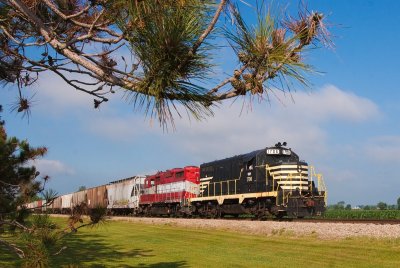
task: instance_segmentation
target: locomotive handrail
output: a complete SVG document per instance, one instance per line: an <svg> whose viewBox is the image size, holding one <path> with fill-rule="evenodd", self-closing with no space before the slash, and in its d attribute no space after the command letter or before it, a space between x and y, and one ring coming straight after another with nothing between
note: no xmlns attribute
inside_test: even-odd
<svg viewBox="0 0 400 268"><path fill-rule="evenodd" d="M314 166L310 166L310 179L312 183L313 181L314 176L317 180L318 184L318 192L321 196L323 193L324 197L325 205L326 207L327 203L328 194L325 182L321 173L316 173Z"/></svg>
<svg viewBox="0 0 400 268"><path fill-rule="evenodd" d="M239 181L239 179L235 179L233 180L224 180L217 182L204 182L203 185L207 185L207 197L210 197L217 196L216 191L216 185L220 185L220 193L218 194L219 196L226 195L224 194L223 193L223 185L226 184L227 192L226 194L232 194L237 194L237 181ZM229 188L231 182L234 182L234 192L232 193L230 191L230 186ZM210 195L210 190L211 186L213 189L213 193L214 194ZM204 192L200 192L200 195L204 197L205 196Z"/></svg>

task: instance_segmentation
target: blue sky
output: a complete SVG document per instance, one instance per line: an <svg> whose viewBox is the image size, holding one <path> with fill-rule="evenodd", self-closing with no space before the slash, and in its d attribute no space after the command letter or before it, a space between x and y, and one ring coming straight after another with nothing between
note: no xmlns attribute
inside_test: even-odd
<svg viewBox="0 0 400 268"><path fill-rule="evenodd" d="M242 101L226 101L215 112L215 116L203 122L176 117L176 131L164 133L156 122L151 122L141 113L134 112L132 106L122 98L122 94L116 94L99 110L94 110L92 98L70 88L59 79L51 75L44 75L34 88L28 89L29 95L36 93L32 116L28 122L19 115L8 111L17 94L12 87L1 89L0 102L5 108L3 115L9 135L28 139L32 145L49 147L49 155L36 163L42 173L51 175L50 187L61 193L73 191L82 185L89 187L137 174L146 174L159 170L188 165L198 165L205 162L270 146L279 141L287 141L289 146L324 175L329 192L329 202L334 203L343 200L354 205L363 204L375 204L380 201L394 204L400 195L400 176L397 168L400 163L400 107L398 103L400 99L400 77L397 64L400 60L398 45L400 41L400 1L341 1L307 1L308 8L328 15L334 37L335 48L312 50L305 59L323 73L309 77L314 86L309 90L299 89L292 93L294 103L290 96L280 96L283 104L274 99L269 103L255 103L241 113ZM237 64L226 48L215 60L229 71ZM285 1L282 5L294 12L299 2ZM248 18L253 15L249 9L243 8Z"/></svg>

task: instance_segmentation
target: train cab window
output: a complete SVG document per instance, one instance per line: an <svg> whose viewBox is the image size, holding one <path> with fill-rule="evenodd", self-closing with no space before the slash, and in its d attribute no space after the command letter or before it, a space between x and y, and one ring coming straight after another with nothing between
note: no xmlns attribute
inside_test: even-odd
<svg viewBox="0 0 400 268"><path fill-rule="evenodd" d="M177 177L175 178L180 178L184 176L184 172L182 171L178 172L177 172L175 176Z"/></svg>
<svg viewBox="0 0 400 268"><path fill-rule="evenodd" d="M154 179L151 179L150 184L152 186L154 186L155 182L154 183ZM158 178L157 178L158 180L160 179Z"/></svg>
<svg viewBox="0 0 400 268"><path fill-rule="evenodd" d="M253 170L253 166L251 162L248 162L247 165L247 170Z"/></svg>

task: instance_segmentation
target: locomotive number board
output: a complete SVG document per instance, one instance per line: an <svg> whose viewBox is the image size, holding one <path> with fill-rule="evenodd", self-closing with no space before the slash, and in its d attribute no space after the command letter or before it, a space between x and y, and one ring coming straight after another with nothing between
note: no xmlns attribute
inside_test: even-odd
<svg viewBox="0 0 400 268"><path fill-rule="evenodd" d="M291 155L291 150L287 149L267 149L266 152L267 155Z"/></svg>

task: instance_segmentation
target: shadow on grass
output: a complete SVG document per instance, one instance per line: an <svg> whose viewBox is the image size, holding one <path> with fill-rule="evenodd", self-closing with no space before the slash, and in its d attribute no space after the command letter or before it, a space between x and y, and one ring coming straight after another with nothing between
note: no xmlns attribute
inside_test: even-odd
<svg viewBox="0 0 400 268"><path fill-rule="evenodd" d="M154 257L153 250L145 250L136 248L128 250L118 246L118 243L108 244L107 241L107 233L103 234L82 234L77 235L73 235L65 240L65 244L67 247L61 254L52 258L51 267L84 267L97 268L104 267L147 268L155 267L178 268L189 267L185 261L171 262L157 262L149 264L144 262L139 258L150 258ZM135 263L135 265L128 264L130 263ZM133 259L138 258L137 261Z"/></svg>
<svg viewBox="0 0 400 268"><path fill-rule="evenodd" d="M18 267L20 263L20 258L8 248L2 245L0 245L0 267Z"/></svg>
<svg viewBox="0 0 400 268"><path fill-rule="evenodd" d="M165 268L184 268L189 267L186 261L181 261L177 262L162 262L151 264L145 265L147 264L140 264L137 266L134 267L141 268L156 268L160 267Z"/></svg>

